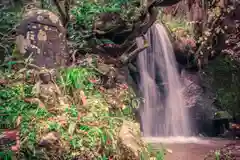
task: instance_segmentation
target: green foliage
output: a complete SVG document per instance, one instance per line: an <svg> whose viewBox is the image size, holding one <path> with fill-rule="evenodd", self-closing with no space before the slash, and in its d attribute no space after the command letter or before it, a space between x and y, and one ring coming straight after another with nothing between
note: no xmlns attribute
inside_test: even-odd
<svg viewBox="0 0 240 160"><path fill-rule="evenodd" d="M0 23L1 24L0 29L1 33L4 33L9 32L14 28L15 28L16 23L21 19L19 19L21 15L21 14L18 13L17 15L16 12L12 11L8 12L10 11L4 11L4 10L0 12L0 18L1 16Z"/></svg>
<svg viewBox="0 0 240 160"><path fill-rule="evenodd" d="M120 12L121 10L121 1L119 1L116 3L108 3L90 2L86 0L85 0L83 1L79 1L78 6L73 9L72 12L76 19L76 24L81 25L85 25L83 26L91 30L94 19L99 13L112 12Z"/></svg>
<svg viewBox="0 0 240 160"><path fill-rule="evenodd" d="M95 18L101 13L120 13L124 16L128 16L123 14L125 13L128 13L130 11L125 10L123 5L127 6L131 6L132 4L132 8L135 1L121 0L106 0L100 1L102 0L97 1L93 1L83 0L84 1L79 1L78 0L77 5L71 12L75 18L76 20L76 24L79 25L84 26L84 28L86 28L91 29Z"/></svg>
<svg viewBox="0 0 240 160"><path fill-rule="evenodd" d="M220 150L216 150L214 153L214 156L215 160L220 160L222 159L227 160L233 160L234 159L231 155L231 150L224 152Z"/></svg>
<svg viewBox="0 0 240 160"><path fill-rule="evenodd" d="M215 151L215 160L220 160L220 151Z"/></svg>
<svg viewBox="0 0 240 160"><path fill-rule="evenodd" d="M0 151L0 159L3 160L12 160L12 158L13 152L9 151Z"/></svg>
<svg viewBox="0 0 240 160"><path fill-rule="evenodd" d="M0 106L1 114L2 114L6 116L0 116L0 121L5 124L8 123L13 124L11 129L14 129L16 124L16 120L18 116L22 116L21 131L21 137L26 137L27 143L30 145L34 145L36 142L36 130L35 126L31 124L32 118L33 117L46 117L47 113L46 111L41 108L38 108L37 105L30 104L25 102L23 99L26 96L31 96L31 93L29 93L29 90L31 90L32 86L26 85L16 85L18 86L8 87L1 87L0 90ZM9 125L7 128L10 129Z"/></svg>
<svg viewBox="0 0 240 160"><path fill-rule="evenodd" d="M34 106L32 106L22 100L22 97L24 94L27 95L30 93L25 92L29 89L27 88L32 86L18 85L20 86L12 87L0 87L0 109L2 114L6 114L8 116L6 117L0 117L3 118L11 119L11 121L15 120L19 115L24 114L27 110L37 108Z"/></svg>
<svg viewBox="0 0 240 160"><path fill-rule="evenodd" d="M37 149L36 147L38 142L44 133L51 131L56 131L60 133L62 139L66 144L69 149L66 156L71 157L77 154L88 153L89 155L94 154L97 159L105 159L118 153L117 139L118 140L117 134L122 123L123 119L130 119L126 117L132 114L131 111L125 112L124 114L110 115L108 109L108 105L103 97L93 84L89 80L89 78L97 78L97 75L92 70L84 68L68 68L60 71L60 75L59 84L68 91L65 93L74 92L75 90L82 89L87 95L87 106L72 105L64 109L63 114L54 114L49 112L45 109L33 104L27 103L23 100L33 96L31 92L33 86L22 83L18 85L5 86L0 88L0 111L6 115L1 117L0 121L7 121L13 123L15 123L17 117L20 116L22 117L20 128L21 142L21 153L29 158L33 158L37 156L41 159L42 151L38 151L35 155L33 154ZM2 74L10 79L12 79L15 74L8 70ZM100 146L103 151L101 154L96 152ZM58 120L59 117L65 120Z"/></svg>
<svg viewBox="0 0 240 160"><path fill-rule="evenodd" d="M182 29L186 31L189 31L190 30L190 26L188 24L187 26L187 21L183 21L185 20L174 18L176 19L172 19L170 22L169 20L164 22L166 23L164 24L168 25L169 28L173 31L175 31L177 29Z"/></svg>
<svg viewBox="0 0 240 160"><path fill-rule="evenodd" d="M42 6L44 10L45 9L52 11L57 11L56 6L54 6L52 0L40 0L42 1L41 6Z"/></svg>
<svg viewBox="0 0 240 160"><path fill-rule="evenodd" d="M28 157L25 159L41 159L41 156L35 151L38 149L37 144L42 136L47 132L52 131L56 131L60 133L61 138L65 143L67 149L69 149L66 156L71 157L77 154L87 154L95 155L95 158L101 160L106 160L111 156L118 154L118 148L117 144L119 127L121 126L123 120L132 120L132 110L128 106L123 111L118 110L122 114L110 114L108 109L109 105L98 90L96 86L89 80L99 78L95 72L88 68L68 68L60 71L60 78L58 79L58 83L64 94L71 97L76 90L83 90L87 98L87 106L81 106L74 103L64 109L62 114L50 113L46 108L41 108L36 104L32 104L25 102L25 98L33 98L32 91L33 86L26 83L19 83L18 85L8 84L10 85L0 87L0 113L5 115L0 117L0 122L9 123L8 127L9 129L11 125L14 129L17 117L21 116L22 118L20 126L21 148L21 153ZM134 9L123 9L124 7L134 5L135 1L115 0L111 0L107 2L105 1L99 2L81 1L78 5L78 7L73 9L72 13L76 18L76 22L70 24L70 28L76 25L82 25L89 30L97 14L105 12L119 12L125 21L133 17L128 15L134 15ZM2 18L0 21L0 38L6 40L6 43L9 50L13 49L12 44L8 42L9 35L3 35L6 33L10 33L20 19L21 14L19 10L15 9L14 11L10 11L0 12ZM1 72L2 77L7 80L13 80L18 81L16 72L9 70ZM70 35L78 39L71 38L78 42L84 39L81 34L77 34L75 29ZM132 105L129 100L128 100L126 95L126 106ZM9 63L9 69L11 69L13 62ZM59 117L65 119L60 121ZM101 153L97 151L101 148ZM5 48L5 44L1 47Z"/></svg>
<svg viewBox="0 0 240 160"><path fill-rule="evenodd" d="M13 8L9 9L0 10L0 46L0 51L6 55L12 53L12 51L14 43L14 38L11 38L11 36L12 32L16 25L19 21L22 13L20 12L20 8L16 7L17 8L11 9ZM1 62L1 57L0 60Z"/></svg>
<svg viewBox="0 0 240 160"><path fill-rule="evenodd" d="M61 86L66 89L64 90L68 92L68 93L74 91L72 90L78 89L85 90L85 91L93 88L93 84L88 80L93 79L96 77L96 73L90 69L86 68L68 68L61 70L59 82Z"/></svg>
<svg viewBox="0 0 240 160"><path fill-rule="evenodd" d="M98 40L93 40L90 41L86 39L84 38L89 35L92 34L92 30L94 21L96 21L97 17L100 13L115 13L119 14L126 24L131 26L136 16L137 18L140 12L137 3L141 2L138 0L103 0L91 1L85 0L81 1L77 1L77 3L75 7L71 10L71 13L75 20L74 22L69 23L68 27L68 31L70 40L77 42L78 47L84 48L85 49L90 47L86 44L93 43L92 41L96 41ZM114 19L112 22L106 24L105 27L107 28L111 28L116 26L114 25L120 25L116 23Z"/></svg>
<svg viewBox="0 0 240 160"><path fill-rule="evenodd" d="M217 97L216 97L220 104L222 108L220 108L227 111L232 115L239 115L240 113L240 107L239 109L240 101L240 71L239 64L236 62L227 57L223 58L224 57L220 57L216 59L216 60L209 64L205 71L208 78L207 80L209 81L213 88L216 92Z"/></svg>
<svg viewBox="0 0 240 160"><path fill-rule="evenodd" d="M165 153L164 149L159 149L161 150L157 149L159 150L154 149L152 145L148 144L147 147L147 151L146 153L142 152L141 152L140 156L140 160L146 160L150 158L148 157L155 157L156 159L157 160L164 160L164 153Z"/></svg>
<svg viewBox="0 0 240 160"><path fill-rule="evenodd" d="M161 11L161 16L159 16L158 21L160 22L164 22L165 26L166 24L170 30L174 32L179 29L181 29L187 32L188 32L189 36L191 33L189 32L193 29L191 29L191 25L189 25L187 20L186 17L178 17L177 15L177 17L170 14L168 14L164 13L164 9L166 8L162 8Z"/></svg>

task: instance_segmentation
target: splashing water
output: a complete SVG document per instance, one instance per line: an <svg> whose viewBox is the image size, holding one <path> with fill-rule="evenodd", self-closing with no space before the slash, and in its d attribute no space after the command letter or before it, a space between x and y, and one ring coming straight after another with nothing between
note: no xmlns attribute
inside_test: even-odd
<svg viewBox="0 0 240 160"><path fill-rule="evenodd" d="M140 87L142 91L145 102L143 107L143 111L141 114L142 120L143 132L144 136L153 136L174 137L181 136L186 137L191 136L191 132L187 110L184 104L184 99L182 94L183 88L178 71L175 57L172 45L168 37L167 32L162 24L154 24L145 35L149 43L150 47L139 54L138 63L140 70ZM137 38L137 42L138 46L143 46L143 42L142 38ZM159 79L159 76L162 81L160 86L156 83L155 79Z"/></svg>

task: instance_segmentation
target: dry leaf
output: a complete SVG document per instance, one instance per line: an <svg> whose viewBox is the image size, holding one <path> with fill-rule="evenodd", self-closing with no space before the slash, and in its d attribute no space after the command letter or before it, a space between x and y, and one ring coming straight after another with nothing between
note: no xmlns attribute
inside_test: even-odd
<svg viewBox="0 0 240 160"><path fill-rule="evenodd" d="M83 107L84 106L88 103L87 102L86 97L83 91L80 91L80 95Z"/></svg>

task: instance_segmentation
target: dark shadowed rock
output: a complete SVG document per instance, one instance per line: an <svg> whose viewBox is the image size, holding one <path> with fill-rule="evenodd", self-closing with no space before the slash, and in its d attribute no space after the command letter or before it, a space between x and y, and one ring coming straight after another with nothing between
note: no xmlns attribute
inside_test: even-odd
<svg viewBox="0 0 240 160"><path fill-rule="evenodd" d="M182 76L185 87L184 94L186 101L186 106L189 107L191 118L192 127L194 128L197 134L202 133L209 135L212 135L213 130L212 126L212 122L214 114L217 112L216 106L214 104L214 94L208 87L204 89L203 85L202 87L203 82L201 81L200 76L198 73L194 72L183 71L181 76Z"/></svg>
<svg viewBox="0 0 240 160"><path fill-rule="evenodd" d="M16 48L16 52L15 52L18 56L26 58L32 55L33 63L41 67L54 68L58 66L63 66L67 64L68 55L66 37L66 31L61 22L58 16L49 11L45 10L32 10L25 15L23 20L17 28Z"/></svg>

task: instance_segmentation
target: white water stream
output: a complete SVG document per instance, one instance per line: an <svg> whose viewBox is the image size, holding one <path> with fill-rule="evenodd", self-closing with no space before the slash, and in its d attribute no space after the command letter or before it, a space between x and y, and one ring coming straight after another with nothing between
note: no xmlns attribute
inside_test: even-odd
<svg viewBox="0 0 240 160"><path fill-rule="evenodd" d="M140 70L140 76L141 78L140 87L142 91L145 103L144 104L142 114L141 113L143 130L144 137L150 137L154 136L159 137L191 137L191 128L189 122L189 118L188 111L184 104L184 98L182 94L183 86L180 80L173 48L167 33L163 25L159 24L154 24L145 35L149 43L150 47L139 54L138 63ZM158 75L162 81L162 88L163 92L160 91L161 86L157 85L155 79L159 77L155 76ZM143 46L143 38L137 38L137 42L138 46Z"/></svg>

